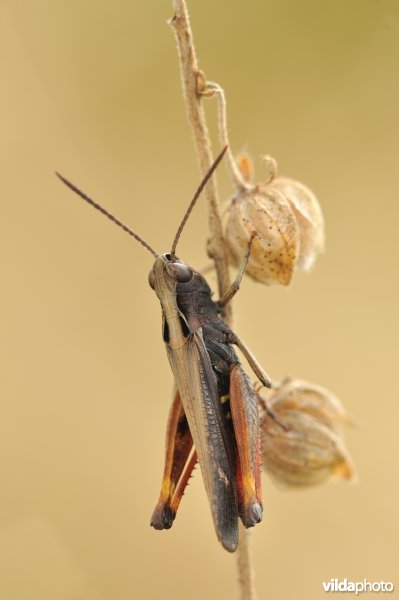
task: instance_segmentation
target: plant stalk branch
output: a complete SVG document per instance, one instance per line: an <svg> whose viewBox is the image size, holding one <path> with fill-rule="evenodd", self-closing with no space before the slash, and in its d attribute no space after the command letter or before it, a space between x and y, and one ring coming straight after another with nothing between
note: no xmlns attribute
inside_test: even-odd
<svg viewBox="0 0 399 600"><path fill-rule="evenodd" d="M227 160L233 182L239 191L249 191L253 187L246 182L241 173L238 167L232 151L228 135L227 116L227 106L225 94L223 88L218 84L214 82L207 82L206 91L208 95L215 95L217 100L218 110L218 123L220 140L223 146L227 145Z"/></svg>
<svg viewBox="0 0 399 600"><path fill-rule="evenodd" d="M198 66L186 3L182 0L173 0L175 14L169 22L174 32L176 38L179 56L183 93L188 119L192 129L200 170L202 177L208 171L213 162L210 138L204 111L201 90L205 88L205 78ZM218 288L219 296L223 295L229 287L230 281L226 251L223 238L222 226L218 203L218 195L216 181L213 177L206 187L205 192L209 209L209 217L210 239L208 245L208 253L215 263L218 281ZM227 321L231 320L231 307L227 305L224 317Z"/></svg>
<svg viewBox="0 0 399 600"><path fill-rule="evenodd" d="M256 591L255 582L255 575L252 561L252 557L250 545L250 530L245 529L240 520L239 525L239 543L237 553L237 559L238 571L241 594L241 600L257 600L258 596Z"/></svg>
<svg viewBox="0 0 399 600"><path fill-rule="evenodd" d="M211 166L213 162L210 139L203 106L203 96L207 90L207 83L204 75L198 66L188 12L185 0L172 0L175 13L169 22L175 34L178 48L183 94L189 122L191 126L201 174L204 176ZM228 266L228 259L223 237L222 224L219 209L218 194L215 178L211 178L205 189L208 205L210 236L208 247L208 253L215 263L218 281L219 297L223 296L230 287L230 280ZM248 531L240 524L240 529L237 566L242 600L257 600L254 582L254 574L250 552ZM225 308L224 318L231 326L233 316L230 302Z"/></svg>

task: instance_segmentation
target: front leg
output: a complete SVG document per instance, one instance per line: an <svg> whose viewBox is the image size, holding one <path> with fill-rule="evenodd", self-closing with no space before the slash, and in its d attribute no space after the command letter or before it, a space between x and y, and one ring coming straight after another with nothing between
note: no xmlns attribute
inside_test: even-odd
<svg viewBox="0 0 399 600"><path fill-rule="evenodd" d="M256 235L256 232L253 232L249 240L246 252L240 264L238 272L235 280L228 289L218 301L218 306L221 313L223 308L228 304L239 290L242 278L245 272L248 262L250 254L252 241Z"/></svg>

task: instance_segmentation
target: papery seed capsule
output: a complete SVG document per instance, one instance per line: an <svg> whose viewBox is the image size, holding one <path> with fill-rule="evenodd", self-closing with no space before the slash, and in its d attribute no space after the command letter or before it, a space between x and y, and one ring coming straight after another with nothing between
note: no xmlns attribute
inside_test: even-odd
<svg viewBox="0 0 399 600"><path fill-rule="evenodd" d="M325 388L306 381L293 378L286 378L279 386L270 392L268 399L274 410L282 411L295 410L306 413L314 417L321 423L332 429L337 430L341 424L352 424L352 419L336 396L331 392Z"/></svg>
<svg viewBox="0 0 399 600"><path fill-rule="evenodd" d="M306 487L323 483L334 478L352 479L354 475L354 470L351 459L339 435L323 424L313 416L302 411L279 409L274 405L275 416L286 428L266 415L263 421L263 467L274 480L282 487Z"/></svg>
<svg viewBox="0 0 399 600"><path fill-rule="evenodd" d="M267 284L276 284L289 285L299 252L299 230L296 219L285 196L278 190L267 186L262 187L258 186L251 190L242 191L230 204L224 218L224 233L232 263L238 265L246 251L249 240L254 231L256 235L252 243L250 256L246 272L250 277L259 282Z"/></svg>
<svg viewBox="0 0 399 600"><path fill-rule="evenodd" d="M297 262L297 267L308 271L314 263L318 254L323 251L325 242L324 223L323 215L318 201L315 195L308 187L293 179L285 177L278 177L269 184L268 188L280 191L285 197L289 203L293 211L298 223L300 238L299 254Z"/></svg>

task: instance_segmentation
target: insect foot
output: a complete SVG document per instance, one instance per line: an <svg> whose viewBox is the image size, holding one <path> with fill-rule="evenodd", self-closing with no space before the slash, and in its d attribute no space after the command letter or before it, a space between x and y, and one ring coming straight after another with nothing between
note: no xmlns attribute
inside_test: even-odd
<svg viewBox="0 0 399 600"><path fill-rule="evenodd" d="M175 518L175 514L170 507L159 507L157 506L154 511L150 523L153 528L157 530L170 529L172 526Z"/></svg>

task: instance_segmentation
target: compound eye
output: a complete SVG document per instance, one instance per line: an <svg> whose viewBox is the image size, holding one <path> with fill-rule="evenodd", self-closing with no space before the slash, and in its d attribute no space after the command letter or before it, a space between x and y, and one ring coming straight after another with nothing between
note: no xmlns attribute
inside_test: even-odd
<svg viewBox="0 0 399 600"><path fill-rule="evenodd" d="M154 276L154 272L152 269L149 273L148 279L150 287L154 290L155 288Z"/></svg>
<svg viewBox="0 0 399 600"><path fill-rule="evenodd" d="M193 272L192 270L188 265L175 262L172 267L173 271L173 273L178 283L187 283L191 280L193 276Z"/></svg>

